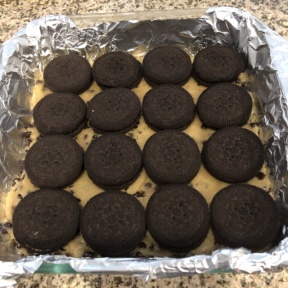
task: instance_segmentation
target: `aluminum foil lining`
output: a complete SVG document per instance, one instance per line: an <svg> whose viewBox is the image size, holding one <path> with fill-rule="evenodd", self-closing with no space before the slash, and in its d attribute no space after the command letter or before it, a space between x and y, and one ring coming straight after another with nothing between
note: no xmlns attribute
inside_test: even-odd
<svg viewBox="0 0 288 288"><path fill-rule="evenodd" d="M266 253L252 253L245 249L219 249L211 255L200 255L181 259L165 258L142 259L128 258L98 258L94 259L72 258L61 256L39 256L27 257L14 262L0 262L0 287L6 287L13 284L17 276L35 272L43 262L58 264L68 263L78 272L92 272L136 275L145 279L165 277L173 277L195 273L202 273L229 270L251 272L264 271L288 264L288 234L286 225L288 212L288 171L287 167L288 139L288 111L287 107L288 87L288 41L281 37L263 23L248 13L234 8L220 7L208 9L203 17L195 19L128 21L96 24L91 28L79 29L68 17L50 15L31 22L0 47L0 191L8 191L21 169L21 162L25 153L25 137L19 131L29 125L31 88L37 80L34 75L36 71L43 72L43 68L55 54L60 55L76 51L93 61L100 51L118 50L137 51L141 54L160 44L173 44L186 49L193 54L200 49L214 43L220 43L233 46L244 52L248 60L248 73L251 77L251 92L258 96L260 113L263 120L264 139L266 143L267 159L275 184L276 199L283 217L283 227L282 240L278 246Z"/></svg>

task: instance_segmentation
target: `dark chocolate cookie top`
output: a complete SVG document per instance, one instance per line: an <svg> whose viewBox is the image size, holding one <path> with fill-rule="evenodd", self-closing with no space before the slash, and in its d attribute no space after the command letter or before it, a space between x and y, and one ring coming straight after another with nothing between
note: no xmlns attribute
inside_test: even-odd
<svg viewBox="0 0 288 288"><path fill-rule="evenodd" d="M122 87L131 89L138 86L141 80L142 76L142 66L140 62L136 60L133 56L126 52L120 51L115 51L113 52L109 52L104 54L95 60L92 70L93 77L97 84L104 89L105 88L109 88Z"/></svg>
<svg viewBox="0 0 288 288"><path fill-rule="evenodd" d="M143 62L144 77L146 81L150 86L154 86L162 84L174 84L183 85L189 80L191 72L192 66L191 60L189 56L185 51L173 46L160 46L149 51L144 57Z"/></svg>
<svg viewBox="0 0 288 288"><path fill-rule="evenodd" d="M82 130L80 129L86 121L86 105L84 101L77 94L69 93L54 93L46 96L39 101L33 110L33 116L35 125L37 129L40 133L44 135L59 134L67 134L71 136L74 136Z"/></svg>
<svg viewBox="0 0 288 288"><path fill-rule="evenodd" d="M192 96L183 88L177 85L160 85L148 91L144 97L142 109L144 118L146 122L150 127L156 131L166 129L177 129L182 130L188 127L191 123L195 117L196 113L195 105Z"/></svg>
<svg viewBox="0 0 288 288"><path fill-rule="evenodd" d="M46 136L40 139L31 147L26 156L24 163L25 169L30 180L35 186L42 188L51 188L66 187L73 183L78 178L82 172L83 164L83 153L82 149L75 140L68 136L58 134L60 135L54 135Z"/></svg>
<svg viewBox="0 0 288 288"><path fill-rule="evenodd" d="M213 45L215 46L210 46L198 52L195 57L193 63L193 68L192 75L196 81L205 86L209 86L221 82L230 82L236 80L243 69L243 61L239 55L232 48L224 46L218 45Z"/></svg>
<svg viewBox="0 0 288 288"><path fill-rule="evenodd" d="M206 89L200 96L197 102L197 111L200 119L206 127L214 129L218 129L229 126L241 126L247 123L252 109L252 100L250 96L246 90L241 87L228 83L219 83L221 84L216 84Z"/></svg>
<svg viewBox="0 0 288 288"><path fill-rule="evenodd" d="M21 200L15 209L12 220L13 228L13 233L17 241L18 242L29 251L44 253L52 252L61 248L74 238L78 230L78 224L81 210L77 199L68 192L61 190L42 189L31 193Z"/></svg>
<svg viewBox="0 0 288 288"><path fill-rule="evenodd" d="M117 256L129 256L129 252L136 248L139 243L145 236L146 231L145 214L144 208L136 198L124 192L118 191L105 191L91 198L85 206L82 211L80 224L80 228L83 238L92 249L104 256L116 257Z"/></svg>
<svg viewBox="0 0 288 288"><path fill-rule="evenodd" d="M144 147L143 154L143 163L146 171L151 180L158 184L174 184L187 183L191 181L199 171L201 163L200 154L197 144L191 137L184 133L176 130L164 130L159 132L158 132L149 138Z"/></svg>
<svg viewBox="0 0 288 288"><path fill-rule="evenodd" d="M216 241L221 244L226 245L233 248L242 247L255 250L264 248L272 242L275 238L279 229L280 222L279 215L276 204L268 193L262 189L251 185L243 184L236 185L231 185L219 191L214 197L210 206L211 216L211 222Z"/></svg>
<svg viewBox="0 0 288 288"><path fill-rule="evenodd" d="M79 94L85 91L90 87L92 80L91 67L88 61L84 58L76 54L69 54L67 55L59 56L50 61L44 70L44 78L45 84L48 88L54 92L69 92Z"/></svg>
<svg viewBox="0 0 288 288"><path fill-rule="evenodd" d="M88 175L95 184L104 189L122 189L126 188L135 181L141 171L142 165L142 153L136 141L129 137L120 133L109 133L93 140L86 151L84 162Z"/></svg>
<svg viewBox="0 0 288 288"><path fill-rule="evenodd" d="M147 205L146 212L147 227L153 238L164 248L177 252L188 251L199 246L206 237L208 232L210 219L209 214L209 209L205 199L197 190L185 185L167 185L165 186L161 186L151 197Z"/></svg>
<svg viewBox="0 0 288 288"><path fill-rule="evenodd" d="M89 124L96 132L101 134L109 132L115 132L119 131L124 133L130 130L136 126L139 120L141 113L141 104L139 99L135 93L127 88L113 88L102 91L91 99L88 104L87 113L87 117L89 121Z"/></svg>
<svg viewBox="0 0 288 288"><path fill-rule="evenodd" d="M259 138L252 132L246 129L238 127L227 127L219 130L212 135L204 144L202 152L202 157L203 163L207 170L215 177L220 180L231 183L239 183L248 181L257 175L264 163L264 147Z"/></svg>

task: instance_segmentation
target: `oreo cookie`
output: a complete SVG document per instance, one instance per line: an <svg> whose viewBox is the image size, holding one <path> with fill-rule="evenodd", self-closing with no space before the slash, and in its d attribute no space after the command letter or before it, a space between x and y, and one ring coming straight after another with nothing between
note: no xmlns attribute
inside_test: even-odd
<svg viewBox="0 0 288 288"><path fill-rule="evenodd" d="M70 186L81 174L83 166L83 153L82 149L74 139L66 135L50 135L39 139L29 150L26 156L24 163L25 169L30 180L35 186L42 188L54 188Z"/></svg>
<svg viewBox="0 0 288 288"><path fill-rule="evenodd" d="M116 51L112 52L109 52L103 55L96 59L92 68L92 74L94 79L99 86L104 89L107 88L123 87L133 89L131 88L137 87L141 80L142 76L142 66L140 62L136 60L133 56L128 53L120 51Z"/></svg>
<svg viewBox="0 0 288 288"><path fill-rule="evenodd" d="M192 68L191 60L188 54L184 51L176 47L170 46L163 46L152 49L148 52L143 59L143 63L144 77L146 81L150 86L154 86L164 84L172 84L183 85L189 80Z"/></svg>
<svg viewBox="0 0 288 288"><path fill-rule="evenodd" d="M241 87L228 83L219 83L221 84L216 84L202 92L197 102L198 116L205 126L214 129L219 129L228 126L241 126L247 123L252 109L252 100L250 96L246 90Z"/></svg>
<svg viewBox="0 0 288 288"><path fill-rule="evenodd" d="M139 99L136 94L127 88L112 88L103 91L98 94L88 103L87 116L89 121L89 125L98 133L102 134L106 132L116 132L116 131L125 133L126 132L137 126L141 113L141 104Z"/></svg>
<svg viewBox="0 0 288 288"><path fill-rule="evenodd" d="M140 148L135 140L125 135L118 133L109 133L93 140L89 146L85 154L84 162L88 175L95 184L104 189L123 189L128 187L137 179L142 167L142 156Z"/></svg>
<svg viewBox="0 0 288 288"><path fill-rule="evenodd" d="M210 206L211 216L211 223L215 238L218 243L234 248L243 247L254 250L263 249L273 241L277 235L280 225L280 219L276 204L266 191L257 187L245 184L239 184L237 185L231 185L219 191L214 197Z"/></svg>
<svg viewBox="0 0 288 288"><path fill-rule="evenodd" d="M167 186L162 186L150 197L146 210L146 215L147 227L152 237L158 242L160 246L166 249L177 252L187 252L199 246L205 239L208 233L210 219L208 206L204 198L197 190L185 185L165 185Z"/></svg>
<svg viewBox="0 0 288 288"><path fill-rule="evenodd" d="M192 75L195 80L200 84L206 86L210 86L217 83L222 82L230 82L236 80L243 69L243 60L239 54L231 48L229 47L219 45L215 45L206 48L198 52L195 57L193 63L193 68Z"/></svg>
<svg viewBox="0 0 288 288"><path fill-rule="evenodd" d="M69 92L79 94L84 92L90 87L92 80L91 67L88 61L84 58L76 54L67 54L69 55L58 56L48 63L44 70L44 78L45 84L48 88L54 92Z"/></svg>
<svg viewBox="0 0 288 288"><path fill-rule="evenodd" d="M78 230L78 224L81 210L77 199L67 192L63 190L48 190L39 190L29 194L19 202L14 211L12 222L13 224L13 233L17 242L19 243L29 251L40 253L45 253L52 252L61 248L74 238Z"/></svg>
<svg viewBox="0 0 288 288"><path fill-rule="evenodd" d="M231 183L239 183L248 181L257 175L264 163L264 148L259 138L252 132L246 129L238 127L227 127L219 130L212 135L204 144L202 152L202 157L203 163L207 170L216 178L223 181Z"/></svg>
<svg viewBox="0 0 288 288"><path fill-rule="evenodd" d="M192 97L186 90L179 86L175 85L160 85L148 91L144 97L143 102L142 109L144 118L148 126L157 131L165 129L177 129L182 130L188 127L194 119L196 114L194 101Z"/></svg>
<svg viewBox="0 0 288 288"><path fill-rule="evenodd" d="M201 162L199 149L195 141L185 133L175 130L165 130L158 132L149 138L144 147L143 154L143 159L144 167L150 179L160 185L164 184L189 183L195 176L200 168Z"/></svg>
<svg viewBox="0 0 288 288"><path fill-rule="evenodd" d="M67 134L73 137L79 133L85 127L86 123L86 105L84 101L77 94L69 93L54 93L46 96L39 101L33 110L33 116L35 125L37 129L42 135L61 134Z"/></svg>
<svg viewBox="0 0 288 288"><path fill-rule="evenodd" d="M82 211L80 223L80 230L83 237L86 242L91 248L99 253L103 256L115 257L118 256L129 256L129 252L136 248L144 237L146 233L145 213L144 208L133 196L121 191L105 191L91 198L85 206Z"/></svg>

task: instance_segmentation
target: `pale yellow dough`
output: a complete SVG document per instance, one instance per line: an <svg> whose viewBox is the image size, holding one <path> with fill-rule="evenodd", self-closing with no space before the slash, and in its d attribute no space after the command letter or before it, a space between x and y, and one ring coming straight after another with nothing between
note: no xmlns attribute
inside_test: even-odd
<svg viewBox="0 0 288 288"><path fill-rule="evenodd" d="M25 172L23 171L22 180L17 182L8 194L6 198L4 222L12 222L13 211L21 197L25 197L29 193L38 189L29 180ZM229 185L216 179L208 173L202 165L199 172L191 183L205 198L209 204L216 193L221 189ZM102 189L96 186L89 178L85 171L81 176L74 184L64 189L74 193L73 195L81 200L80 204L83 207L90 198L102 191ZM137 180L128 188L127 192L133 195L138 192L144 197L136 197L145 207L151 195L155 190L156 185L151 181L143 170ZM197 115L192 124L184 131L196 141L201 152L204 143L215 131L203 127ZM146 248L137 248L133 253L135 254L139 252L144 256L175 256L174 254L166 250L160 248L147 232L146 238L142 240L146 244ZM81 257L84 253L92 250L85 243L81 235L78 235L75 239L65 246L63 251L57 251L57 254L64 254L76 257ZM126 134L134 138L142 150L148 138L155 133L145 123L142 116L138 127ZM220 247L215 245L213 233L210 230L206 239L198 248L190 252L188 255L201 254L209 254ZM42 75L35 75L39 80L37 84L34 88L30 107L34 107L39 100L46 95L52 93L44 85ZM261 180L254 178L247 183L261 187L268 192L272 191L273 183L270 178L268 169L265 163L261 170L265 177ZM83 131L74 138L85 151L88 147L95 133L92 129L88 128ZM195 103L200 95L207 87L200 86L191 78L183 87L191 94ZM250 125L250 123L254 123L259 121L257 109L253 98L253 109L249 121L244 127L252 131L261 138L261 128L257 125ZM80 95L86 103L95 95L102 90L94 82L88 91ZM142 102L144 95L151 88L143 79L139 86L133 90L138 96ZM35 127L27 129L32 132L30 146L34 144L39 134ZM247 74L241 74L239 78L240 83L248 82ZM18 253L28 255L26 250L22 248L16 248ZM12 229L8 229L8 233L10 234L13 242L13 233Z"/></svg>

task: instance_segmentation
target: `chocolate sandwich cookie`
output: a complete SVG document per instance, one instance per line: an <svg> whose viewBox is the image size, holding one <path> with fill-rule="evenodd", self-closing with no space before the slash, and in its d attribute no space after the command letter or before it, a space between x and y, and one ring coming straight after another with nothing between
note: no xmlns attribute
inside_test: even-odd
<svg viewBox="0 0 288 288"><path fill-rule="evenodd" d="M225 182L236 183L245 182L256 176L264 163L264 148L259 138L252 132L246 129L238 127L227 127L219 130L212 135L204 144L202 152L202 157L203 163L207 170L216 178Z"/></svg>
<svg viewBox="0 0 288 288"><path fill-rule="evenodd" d="M139 120L141 113L141 104L139 99L136 94L127 88L112 88L103 91L98 94L88 103L87 114L89 124L96 132L101 134L107 132L116 132L116 131L125 133L130 130L136 126Z"/></svg>
<svg viewBox="0 0 288 288"><path fill-rule="evenodd" d="M207 235L209 228L209 223L210 219L208 206L204 198L197 190L185 185L165 185L167 186L162 186L150 197L146 210L146 215L147 227L152 237L158 242L160 246L166 249L177 252L187 252L197 247L203 242Z"/></svg>
<svg viewBox="0 0 288 288"><path fill-rule="evenodd" d="M279 215L276 204L266 191L257 187L245 184L239 184L237 185L231 185L219 191L214 197L210 206L211 216L211 223L216 241L220 244L226 245L233 248L242 247L255 250L262 249L271 243L275 238L279 229L280 223Z"/></svg>
<svg viewBox="0 0 288 288"><path fill-rule="evenodd" d="M143 59L143 63L144 77L147 83L152 87L157 85L166 84L174 84L183 85L189 80L191 72L192 66L191 60L188 54L184 51L176 47L170 46L162 46L153 49L148 52Z"/></svg>
<svg viewBox="0 0 288 288"><path fill-rule="evenodd" d="M116 257L117 256L129 256L129 252L136 248L144 237L146 232L145 211L143 207L137 199L125 192L117 191L105 191L91 198L85 206L82 211L80 223L80 230L84 239L88 245L102 256Z"/></svg>
<svg viewBox="0 0 288 288"><path fill-rule="evenodd" d="M143 161L144 167L150 179L159 185L163 184L188 183L195 177L200 168L201 162L199 149L195 141L185 133L175 130L165 130L158 132L149 138L144 147L143 154Z"/></svg>
<svg viewBox="0 0 288 288"><path fill-rule="evenodd" d="M63 190L48 190L38 190L27 195L16 207L14 212L12 221L13 227L13 233L17 242L19 243L29 251L40 253L46 253L54 251L61 248L74 238L78 230L78 224L81 210L77 199L67 192Z"/></svg>
<svg viewBox="0 0 288 288"><path fill-rule="evenodd" d="M243 60L236 51L229 47L219 45L215 45L206 48L198 52L194 58L192 75L197 82L202 85L207 86L221 82L230 82L236 80L243 69Z"/></svg>
<svg viewBox="0 0 288 288"><path fill-rule="evenodd" d="M69 92L79 94L85 91L90 87L92 80L91 67L88 61L84 58L76 54L69 54L67 55L59 56L50 61L44 70L44 78L45 84L48 88L54 92Z"/></svg>
<svg viewBox="0 0 288 288"><path fill-rule="evenodd" d="M33 116L35 125L38 130L42 135L59 134L67 134L73 137L79 133L85 127L86 123L86 105L84 101L77 94L69 93L54 93L46 96L39 101L33 110Z"/></svg>
<svg viewBox="0 0 288 288"><path fill-rule="evenodd" d="M228 126L241 126L247 123L252 109L252 100L250 96L246 90L241 87L228 83L221 83L212 86L205 90L200 96L197 102L197 108L199 117L205 126L214 129L219 129Z"/></svg>
<svg viewBox="0 0 288 288"><path fill-rule="evenodd" d="M142 167L142 156L140 148L135 140L127 136L120 133L109 133L93 140L89 146L85 154L84 162L88 175L95 184L104 189L123 189L128 187L137 179Z"/></svg>
<svg viewBox="0 0 288 288"><path fill-rule="evenodd" d="M141 80L142 76L142 66L140 62L136 60L133 56L128 53L120 51L116 51L112 52L109 52L101 56L95 60L92 70L92 74L94 79L99 86L104 89L107 88L123 87L133 89L131 88L137 87Z"/></svg>
<svg viewBox="0 0 288 288"><path fill-rule="evenodd" d="M66 135L49 135L51 136L46 136L40 139L31 147L26 156L24 163L25 169L30 180L35 186L42 188L49 188L66 187L73 183L81 174L83 166L83 153L82 149L74 139Z"/></svg>
<svg viewBox="0 0 288 288"><path fill-rule="evenodd" d="M175 85L160 85L148 91L144 97L142 109L144 118L148 126L157 131L165 129L177 129L182 130L188 127L194 119L196 114L194 102L192 97L186 90L179 86Z"/></svg>

